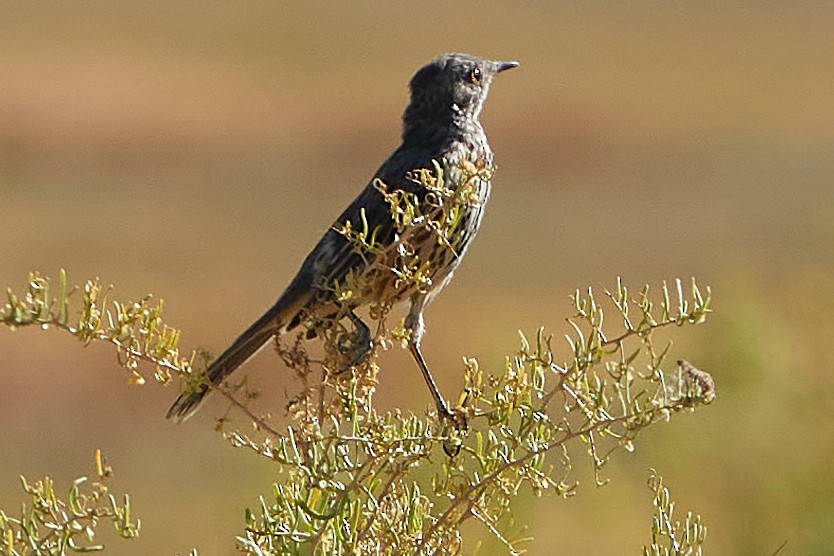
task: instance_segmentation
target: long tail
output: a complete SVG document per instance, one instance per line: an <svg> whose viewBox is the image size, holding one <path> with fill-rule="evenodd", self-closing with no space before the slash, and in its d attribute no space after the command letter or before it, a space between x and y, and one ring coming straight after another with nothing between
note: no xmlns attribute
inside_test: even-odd
<svg viewBox="0 0 834 556"><path fill-rule="evenodd" d="M206 372L206 383L202 384L196 392L184 393L176 400L167 413L167 418L171 418L178 422L182 422L188 419L198 410L199 406L210 390L209 382L212 386L219 384L259 350L276 334L279 329L278 318L283 309L276 304L236 339L232 345L210 364Z"/></svg>

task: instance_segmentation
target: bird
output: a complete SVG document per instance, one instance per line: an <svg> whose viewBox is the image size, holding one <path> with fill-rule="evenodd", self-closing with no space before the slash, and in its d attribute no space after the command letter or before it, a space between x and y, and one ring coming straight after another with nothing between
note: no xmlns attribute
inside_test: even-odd
<svg viewBox="0 0 834 556"><path fill-rule="evenodd" d="M425 328L423 313L425 307L449 281L478 231L489 195L490 179L474 179L469 202L465 203L444 241L425 233L412 234L410 249L426 266L421 284L396 279L396 269L380 267L378 258L400 238L401 229L392 217L392 193L410 195L419 202L428 199L429 191L417 176L435 173L445 167L444 185L451 189L460 186L465 173L461 168L472 168L491 177L493 155L479 119L494 76L519 65L517 61L496 61L460 53L450 53L438 56L419 69L409 82L410 100L403 114L401 144L379 168L365 187L328 229L303 262L298 272L274 304L206 368L202 384L182 393L167 413L168 418L181 422L194 415L207 394L270 341L303 325L307 326L309 335L316 336L309 323L316 318L350 319L359 338L348 362L357 365L371 352L373 345L369 328L355 313L355 309L385 300L409 305L403 325L408 332L408 347L429 388L439 415L450 419L453 415L435 383L420 350ZM360 223L373 232L373 240L378 249L360 250L345 230L359 227ZM338 298L338 291L350 281L356 291L346 299ZM366 276L357 285L356 276Z"/></svg>

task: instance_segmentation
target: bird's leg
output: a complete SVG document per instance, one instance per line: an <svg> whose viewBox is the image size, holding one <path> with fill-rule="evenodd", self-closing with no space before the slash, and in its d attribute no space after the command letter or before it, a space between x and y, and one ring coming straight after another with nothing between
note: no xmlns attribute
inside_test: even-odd
<svg viewBox="0 0 834 556"><path fill-rule="evenodd" d="M438 413L441 417L451 419L454 417L447 404L441 395L423 357L417 344L410 343L410 351L417 363L429 388L437 409Z"/></svg>
<svg viewBox="0 0 834 556"><path fill-rule="evenodd" d="M410 311L405 320L405 326L410 329L409 348L411 353L418 365L428 386L436 406L439 416L447 419L454 420L454 415L450 410L445 400L440 393L438 388L429 370L420 350L421 340L425 329L422 311L426 301L425 295L418 295L412 298L412 303Z"/></svg>
<svg viewBox="0 0 834 556"><path fill-rule="evenodd" d="M340 349L346 357L346 361L339 372L341 372L359 364L364 360L373 348L373 344L369 327L352 311L349 311L348 317L354 325L356 330L348 348Z"/></svg>

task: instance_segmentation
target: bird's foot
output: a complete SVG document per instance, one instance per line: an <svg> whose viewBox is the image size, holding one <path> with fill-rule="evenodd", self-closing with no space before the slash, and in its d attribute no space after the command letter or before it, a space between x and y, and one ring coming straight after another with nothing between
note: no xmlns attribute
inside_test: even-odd
<svg viewBox="0 0 834 556"><path fill-rule="evenodd" d="M346 371L362 363L367 357L374 347L369 327L357 316L352 312L348 315L355 327L355 331L349 333L345 333L343 338L337 344L337 348L342 357L342 364L335 373L339 374Z"/></svg>
<svg viewBox="0 0 834 556"><path fill-rule="evenodd" d="M465 391L462 395L456 407L449 409L446 403L438 404L437 410L442 426L442 436L445 436L443 447L445 453L450 457L455 457L459 452L462 446L464 438L468 431L468 420L471 412L467 403L470 397L470 392Z"/></svg>

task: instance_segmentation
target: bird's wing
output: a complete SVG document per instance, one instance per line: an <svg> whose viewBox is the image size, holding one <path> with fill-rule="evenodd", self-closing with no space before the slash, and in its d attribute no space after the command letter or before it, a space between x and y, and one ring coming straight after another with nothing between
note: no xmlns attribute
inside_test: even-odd
<svg viewBox="0 0 834 556"><path fill-rule="evenodd" d="M388 187L416 191L419 186L406 178L406 173L419 168L432 168L432 157L425 153L400 148L379 169L373 178L326 232L307 257L297 275L276 305L308 308L322 301L314 296L307 297L301 304L299 300L313 292L325 290L337 284L343 284L350 271L358 272L367 265L369 254L338 231L342 229L349 223L352 231L367 231L377 244L386 245L393 241L395 224L391 214L391 207L377 187L377 179ZM296 314L280 324L286 325Z"/></svg>

